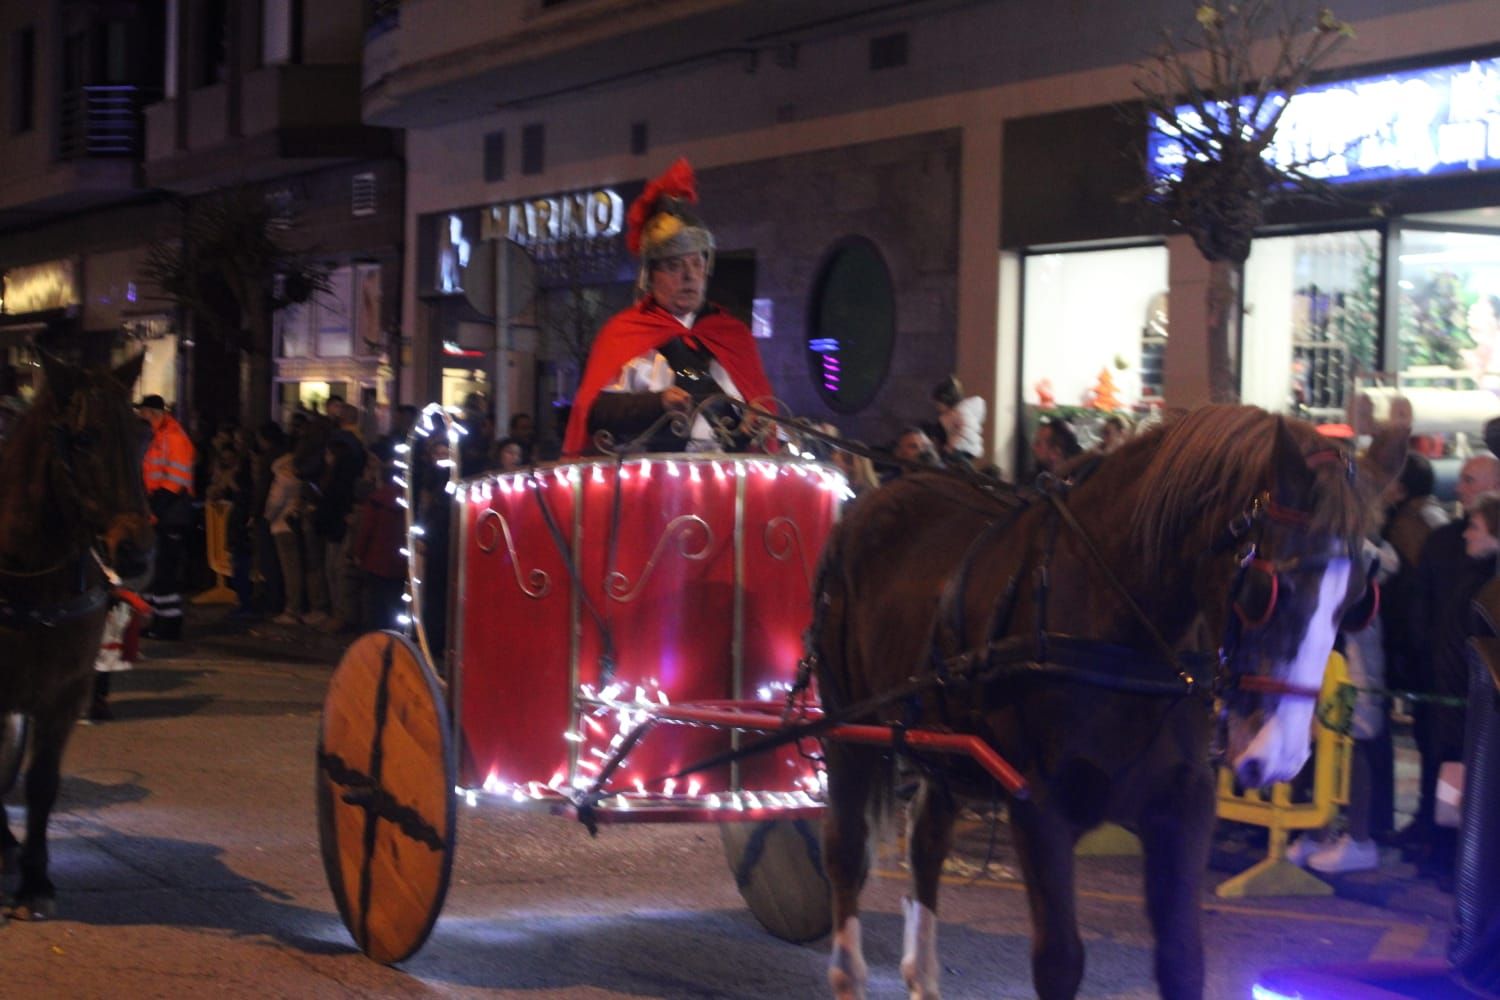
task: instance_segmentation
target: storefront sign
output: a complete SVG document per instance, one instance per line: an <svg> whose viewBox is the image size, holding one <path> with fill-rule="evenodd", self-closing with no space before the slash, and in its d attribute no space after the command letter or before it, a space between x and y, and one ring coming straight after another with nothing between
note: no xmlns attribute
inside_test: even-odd
<svg viewBox="0 0 1500 1000"><path fill-rule="evenodd" d="M524 246L533 247L572 241L602 239L618 236L623 230L625 207L623 199L612 189L599 189L513 202L490 206L481 216L481 239L486 241L508 238Z"/></svg>
<svg viewBox="0 0 1500 1000"><path fill-rule="evenodd" d="M1287 106L1277 127L1275 142L1264 154L1268 161L1336 184L1500 169L1500 61L1499 57L1445 66L1311 86L1296 95ZM1148 140L1149 174L1157 181L1177 176L1189 155L1180 130L1154 116ZM1192 134L1202 118L1186 105L1177 110L1184 130ZM1285 100L1276 97L1261 114L1267 119ZM1245 101L1241 108L1248 118L1252 107Z"/></svg>
<svg viewBox="0 0 1500 1000"><path fill-rule="evenodd" d="M0 313L16 315L70 307L80 304L76 264L71 258L6 269L3 276L3 289L0 293Z"/></svg>

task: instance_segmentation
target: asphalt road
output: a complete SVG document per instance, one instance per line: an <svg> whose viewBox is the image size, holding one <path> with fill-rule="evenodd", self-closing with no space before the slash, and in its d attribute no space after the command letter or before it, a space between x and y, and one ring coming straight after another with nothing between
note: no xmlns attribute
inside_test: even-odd
<svg viewBox="0 0 1500 1000"><path fill-rule="evenodd" d="M460 808L458 847L448 902L426 946L400 968L381 967L354 950L326 887L317 839L313 776L318 711L330 671L327 642L273 636L257 645L200 641L147 647L151 658L117 681L116 721L79 729L66 761L63 798L53 824L53 876L61 891L56 921L0 927L0 995L50 997L288 997L747 998L824 996L825 941L795 947L768 936L742 905L728 872L716 828L696 825L608 827L594 840L576 822L494 808ZM1379 896L1386 906L1330 897L1208 901L1209 998L1248 998L1258 972L1275 964L1441 955L1446 939L1445 901L1414 884ZM1000 829L992 852L989 826L970 822L940 909L944 997L1030 997L1026 906ZM1089 859L1081 861L1081 919L1090 956L1084 998L1154 997L1136 858ZM892 845L887 845L867 896L866 950L873 974L872 997L905 997L899 981L901 870ZM14 828L22 818L15 792L6 801Z"/></svg>

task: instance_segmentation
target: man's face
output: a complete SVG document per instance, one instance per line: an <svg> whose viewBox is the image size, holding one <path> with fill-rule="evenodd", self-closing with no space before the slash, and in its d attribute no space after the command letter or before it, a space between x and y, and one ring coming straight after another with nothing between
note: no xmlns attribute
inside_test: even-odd
<svg viewBox="0 0 1500 1000"><path fill-rule="evenodd" d="M154 431L162 421L164 417L164 411L152 408L142 408L138 410L140 416L151 428Z"/></svg>
<svg viewBox="0 0 1500 1000"><path fill-rule="evenodd" d="M1052 446L1050 429L1044 426L1037 431L1033 439L1032 446L1033 453L1039 465L1045 469L1050 469L1054 459L1054 450Z"/></svg>
<svg viewBox="0 0 1500 1000"><path fill-rule="evenodd" d="M908 433L902 435L898 440L895 450L895 456L900 459L913 462L921 461L924 455L930 448L930 443L924 434L917 433Z"/></svg>
<svg viewBox="0 0 1500 1000"><path fill-rule="evenodd" d="M707 277L706 254L696 252L662 259L651 265L649 284L652 298L671 313L678 316L697 312L705 302Z"/></svg>
<svg viewBox="0 0 1500 1000"><path fill-rule="evenodd" d="M511 422L511 436L519 440L528 441L533 437L535 428L532 419L528 416L518 416Z"/></svg>
<svg viewBox="0 0 1500 1000"><path fill-rule="evenodd" d="M1462 467L1456 488L1456 493L1460 503L1467 509L1471 508L1476 498L1483 493L1500 490L1500 460L1487 456L1481 456L1469 459Z"/></svg>

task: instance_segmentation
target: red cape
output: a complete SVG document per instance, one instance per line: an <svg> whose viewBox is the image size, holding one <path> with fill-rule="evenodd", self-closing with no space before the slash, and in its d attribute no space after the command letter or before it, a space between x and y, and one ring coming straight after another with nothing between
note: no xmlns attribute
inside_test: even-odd
<svg viewBox="0 0 1500 1000"><path fill-rule="evenodd" d="M572 409L561 452L565 458L581 455L589 446L588 412L602 389L617 380L626 363L680 335L699 342L709 349L747 402L771 396L772 389L761 364L759 353L748 327L720 308L711 305L688 330L678 320L648 298L610 318L595 339Z"/></svg>

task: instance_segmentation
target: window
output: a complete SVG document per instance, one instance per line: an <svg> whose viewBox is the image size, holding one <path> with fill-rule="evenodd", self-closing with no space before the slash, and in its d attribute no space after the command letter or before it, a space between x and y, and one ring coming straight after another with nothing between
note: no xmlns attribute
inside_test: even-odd
<svg viewBox="0 0 1500 1000"><path fill-rule="evenodd" d="M810 377L822 401L839 414L854 414L869 404L886 378L894 346L896 313L893 286L889 270L876 244L863 237L854 236L838 241L826 255L813 286L808 325L807 357Z"/></svg>
<svg viewBox="0 0 1500 1000"><path fill-rule="evenodd" d="M644 155L648 150L648 126L645 121L633 122L630 131L630 151L632 155Z"/></svg>
<svg viewBox="0 0 1500 1000"><path fill-rule="evenodd" d="M376 176L374 172L361 172L353 175L351 183L351 214L355 217L370 216L376 214L378 206Z"/></svg>
<svg viewBox="0 0 1500 1000"><path fill-rule="evenodd" d="M541 173L544 169L545 137L545 126L541 123L533 123L524 126L522 134L522 173L528 175Z"/></svg>
<svg viewBox="0 0 1500 1000"><path fill-rule="evenodd" d="M483 142L483 169L485 181L490 182L504 181L505 175L505 131L495 131L485 135Z"/></svg>
<svg viewBox="0 0 1500 1000"><path fill-rule="evenodd" d="M869 53L869 66L872 71L902 67L906 65L908 60L908 33L902 32L878 37L871 39Z"/></svg>
<svg viewBox="0 0 1500 1000"><path fill-rule="evenodd" d="M12 96L11 129L12 133L23 133L32 130L35 125L36 79L35 29L29 26L13 32L11 43L12 48L10 90Z"/></svg>
<svg viewBox="0 0 1500 1000"><path fill-rule="evenodd" d="M1025 404L1041 411L1087 407L1100 413L1148 410L1160 396L1161 360L1166 331L1164 292L1168 285L1168 255L1164 246L1151 246L1083 252L1029 255L1025 260L1023 302L1022 398ZM1086 439L1091 430L1088 426L1078 426Z"/></svg>
<svg viewBox="0 0 1500 1000"><path fill-rule="evenodd" d="M280 347L279 354L282 358L343 357L369 354L379 349L381 318L381 272L378 264L362 263L335 268L327 274L329 290L316 293L306 302L287 306L275 313L274 322Z"/></svg>
<svg viewBox="0 0 1500 1000"><path fill-rule="evenodd" d="M197 59L195 82L198 87L211 86L224 80L227 72L228 32L227 0L207 0L195 11L199 14L196 37L196 51Z"/></svg>
<svg viewBox="0 0 1500 1000"><path fill-rule="evenodd" d="M1241 400L1277 412L1294 412L1316 422L1343 422L1355 380L1380 368L1381 295L1380 234L1376 229L1255 239L1245 267L1244 291L1245 315L1242 327Z"/></svg>

